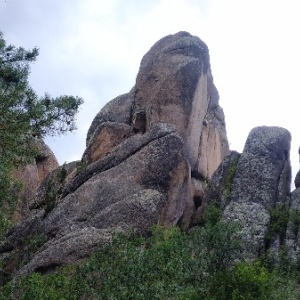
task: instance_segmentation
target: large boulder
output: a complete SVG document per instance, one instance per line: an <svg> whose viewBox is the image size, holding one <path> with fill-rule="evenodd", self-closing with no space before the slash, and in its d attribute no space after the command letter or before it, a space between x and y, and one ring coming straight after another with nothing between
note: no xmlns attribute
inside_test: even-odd
<svg viewBox="0 0 300 300"><path fill-rule="evenodd" d="M217 90L214 86L210 68L209 53L205 43L185 32L181 32L177 34L168 36L158 41L142 59L134 90L134 98L132 116L133 127L141 132L149 130L157 123L165 123L173 125L178 133L184 140L186 154L192 170L200 171L205 170L203 175L211 174L221 162L223 158L228 152L228 144L225 129L224 116L222 110L218 104L219 96ZM210 131L215 131L217 136L207 142L208 134L201 132L204 126L210 127ZM199 155L209 157L212 150L214 159L199 159Z"/></svg>
<svg viewBox="0 0 300 300"><path fill-rule="evenodd" d="M44 141L40 139L39 139L35 141L38 149L38 153L35 158L35 162L37 167L38 183L39 185L44 180L49 173L56 169L59 165L57 160L54 154L47 144L46 146Z"/></svg>
<svg viewBox="0 0 300 300"><path fill-rule="evenodd" d="M21 182L23 187L19 193L19 197L20 201L14 213L13 218L13 222L16 223L20 222L25 219L30 215L30 211L29 206L39 186L49 173L56 169L59 165L57 160L54 154L47 144L41 139L35 141L38 152L33 162L21 167L14 171L14 177Z"/></svg>
<svg viewBox="0 0 300 300"><path fill-rule="evenodd" d="M255 202L261 205L266 209L269 209L277 204L286 204L286 198L290 191L291 175L290 158L289 158L291 138L289 131L283 128L277 127L272 127L262 126L252 129L248 137L242 154L239 160L235 177L233 183L232 201L236 202L241 201L245 202L250 201Z"/></svg>
<svg viewBox="0 0 300 300"><path fill-rule="evenodd" d="M133 97L132 92L117 97L105 105L93 120L87 134L86 145L86 149L82 159L87 165L98 160L107 155L109 151L133 134L133 129L130 125L131 121L131 113L133 102Z"/></svg>
<svg viewBox="0 0 300 300"><path fill-rule="evenodd" d="M223 112L218 103L218 93L213 83L210 67L208 48L200 39L184 31L164 38L157 42L143 58L135 85L130 92L116 98L109 103L95 116L87 135L87 146L81 161L70 165L63 166L51 173L42 184L35 199L31 202L32 216L11 230L0 248L7 274L17 276L35 271L44 272L52 271L54 267L77 261L91 254L99 243L104 243L110 240L113 233L133 231L146 235L152 225L172 226L178 224L184 227L189 227L196 212L204 207L204 185L228 152L228 146ZM28 255L28 239L41 241L32 253Z"/></svg>
<svg viewBox="0 0 300 300"><path fill-rule="evenodd" d="M263 126L252 129L248 137L242 155L232 154L226 158L213 177L212 186L209 193L209 201L216 199L220 206L224 208L223 215L224 220L238 221L240 225L240 233L244 241L244 258L254 258L259 256L259 254L278 244L279 238L279 232L272 232L272 238L269 229L272 220L272 212L275 209L284 211L288 209L289 205L289 200L291 176L291 170L289 156L291 137L290 133L284 128Z"/></svg>
<svg viewBox="0 0 300 300"><path fill-rule="evenodd" d="M241 156L241 154L236 151L231 151L223 160L222 162L214 173L209 182L209 187L207 190L205 195L207 204L213 204L219 207L224 210L226 206L230 203L232 194L232 190L233 182L236 173L238 162Z"/></svg>

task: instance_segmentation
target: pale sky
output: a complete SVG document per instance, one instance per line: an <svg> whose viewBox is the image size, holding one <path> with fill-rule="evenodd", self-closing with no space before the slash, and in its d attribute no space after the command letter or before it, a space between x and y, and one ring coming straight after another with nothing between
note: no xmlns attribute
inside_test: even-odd
<svg viewBox="0 0 300 300"><path fill-rule="evenodd" d="M0 0L0 29L8 43L27 48L40 47L40 56L32 68L31 83L40 96L47 92L53 96L58 96L64 94L77 95L83 98L85 102L78 116L78 129L76 133L61 137L47 138L47 142L61 163L80 159L85 147L86 133L95 115L106 103L121 94L126 93L134 86L140 62L143 56L157 40L169 34L173 34L179 31L187 31L201 38L208 45L210 52L211 66L215 84L220 93L220 104L224 110L227 128L227 133L231 150L242 152L247 136L253 127L264 125L280 126L289 130L292 135L291 159L294 177L299 168L300 124L297 102L300 97L299 85L300 55L300 44L298 40L300 27L300 1L277 0L151 0L145 1L135 0Z"/></svg>

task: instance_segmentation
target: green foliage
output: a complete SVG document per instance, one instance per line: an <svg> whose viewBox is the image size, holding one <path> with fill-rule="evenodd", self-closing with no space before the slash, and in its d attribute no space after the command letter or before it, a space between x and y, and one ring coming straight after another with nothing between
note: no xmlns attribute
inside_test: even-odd
<svg viewBox="0 0 300 300"><path fill-rule="evenodd" d="M66 167L64 163L59 169L58 178L59 182L62 184L63 184L68 174L67 175L67 171L65 167Z"/></svg>
<svg viewBox="0 0 300 300"><path fill-rule="evenodd" d="M71 287L67 275L68 274L64 271L59 274L52 274L45 276L35 273L27 277L23 277L16 283L11 282L5 286L2 290L0 294L0 300L13 300L17 299L22 300L72 300L78 299L70 289Z"/></svg>
<svg viewBox="0 0 300 300"><path fill-rule="evenodd" d="M0 219L4 220L1 228L6 228L10 218L8 211L13 204L17 201L17 194L14 190L15 183L11 171L23 164L33 161L38 151L36 144L36 139L49 135L63 134L75 129L75 118L80 106L83 102L81 98L72 96L61 96L53 98L46 94L40 98L31 87L29 83L30 66L37 58L39 52L37 48L30 50L23 49L25 48L8 45L4 39L2 32L0 32Z"/></svg>
<svg viewBox="0 0 300 300"><path fill-rule="evenodd" d="M151 236L147 238L132 235L116 235L110 245L100 245L94 255L83 264L62 269L58 269L55 274L45 275L35 273L29 276L23 277L18 282L10 282L0 289L0 300L7 299L37 300L44 299L59 300L91 299L176 299L187 300L191 299L216 300L229 300L299 299L295 281L280 276L274 271L270 271L258 262L249 263L243 261L233 264L233 260L239 255L240 245L235 235L236 227L231 224L212 221L207 221L204 226L195 228L189 233L183 232L177 228L166 229L159 227L153 227Z"/></svg>
<svg viewBox="0 0 300 300"><path fill-rule="evenodd" d="M294 233L297 238L299 232L300 226L300 213L299 211L294 209L290 209L289 212L289 219L291 227L292 232Z"/></svg>
<svg viewBox="0 0 300 300"><path fill-rule="evenodd" d="M273 277L271 273L258 262L254 262L253 264L242 262L234 266L233 270L226 270L222 272L217 272L214 277L212 281L214 283L211 288L214 289L210 292L214 293L214 299L224 300L231 299L238 300L247 299L251 300L262 299L269 299L271 293L273 288Z"/></svg>
<svg viewBox="0 0 300 300"><path fill-rule="evenodd" d="M17 48L11 45L7 45L0 31L0 93L1 97L0 108L0 136L2 141L1 148L7 151L13 150L12 155L16 156L15 152L18 149L11 149L11 145L15 142L16 138L20 145L24 143L28 144L33 136L37 136L41 137L45 135L58 134L68 132L75 129L75 115L82 102L81 98L70 96L61 96L53 98L46 94L42 97L38 97L29 84L28 79L30 72L30 63L34 62L38 55L38 49L26 50L21 47ZM19 154L23 155L24 149ZM17 137L13 139L12 136Z"/></svg>
<svg viewBox="0 0 300 300"><path fill-rule="evenodd" d="M230 299L235 300L254 300L261 299L259 300L300 299L297 284L294 279L282 275L275 270L271 271L264 267L260 261L255 261L251 263L247 262L241 262L237 264L231 269L227 269L222 272L216 272L211 281L211 289L210 294L212 295L210 299L226 300Z"/></svg>
<svg viewBox="0 0 300 300"><path fill-rule="evenodd" d="M76 175L77 175L85 170L87 166L87 163L85 161L81 160L82 161L78 161L76 165Z"/></svg>
<svg viewBox="0 0 300 300"><path fill-rule="evenodd" d="M55 188L55 182L51 180L50 181L46 183L46 188L45 197L43 202L41 206L45 211L47 215L54 207L55 207L57 195L57 192Z"/></svg>
<svg viewBox="0 0 300 300"><path fill-rule="evenodd" d="M0 242L2 242L5 236L6 232L10 229L12 225L12 221L10 220L10 216L8 216L1 211L3 210L0 210Z"/></svg>
<svg viewBox="0 0 300 300"><path fill-rule="evenodd" d="M200 181L204 189L206 189L209 185L208 181L206 180L208 179L204 179L200 180Z"/></svg>
<svg viewBox="0 0 300 300"><path fill-rule="evenodd" d="M47 215L55 206L57 202L58 198L62 191L64 184L64 180L66 179L67 175L67 171L64 164L57 169L51 179L48 180L45 185L45 194L43 202L42 201L41 206L45 211Z"/></svg>
<svg viewBox="0 0 300 300"><path fill-rule="evenodd" d="M28 263L33 257L34 255L40 248L42 246L46 243L47 239L47 237L43 234L36 234L32 236L30 236L24 240L23 245L23 251L22 249L23 256L19 258L19 263L18 261L19 267L24 265Z"/></svg>
<svg viewBox="0 0 300 300"><path fill-rule="evenodd" d="M267 299L278 300L298 300L300 299L299 288L299 281L293 276L286 275L282 277L279 273L277 275L275 271L274 279L273 283L272 281L273 290L270 297Z"/></svg>
<svg viewBox="0 0 300 300"><path fill-rule="evenodd" d="M238 157L234 157L231 162L229 169L226 175L226 179L225 186L224 190L223 195L227 198L231 197L233 181L235 176L239 159Z"/></svg>
<svg viewBox="0 0 300 300"><path fill-rule="evenodd" d="M269 226L268 231L265 236L265 243L267 249L273 241L277 237L279 237L280 243L283 244L283 242L289 218L289 210L288 210L281 205L276 205L275 207L270 209L269 211L270 215L270 222Z"/></svg>
<svg viewBox="0 0 300 300"><path fill-rule="evenodd" d="M21 182L17 180L10 174L6 174L6 176L1 176L3 174L7 171L4 166L0 164L0 242L3 240L5 234L12 224L11 219L19 200L17 194L22 190L23 186Z"/></svg>
<svg viewBox="0 0 300 300"><path fill-rule="evenodd" d="M221 220L222 212L221 208L215 203L211 203L211 204L206 205L205 216L205 222L213 226L217 224Z"/></svg>
<svg viewBox="0 0 300 300"><path fill-rule="evenodd" d="M147 238L133 235L116 235L110 245L100 245L98 250L85 264L75 267L73 271L63 277L61 272L56 276L34 274L24 278L12 289L11 284L7 284L2 290L2 294L22 295L22 299L60 299L98 299L198 299L199 292L204 296L210 287L209 282L212 275L221 270L226 270L232 263L240 248L239 243L234 241L235 227L230 224L216 223L208 221L204 226L193 229L190 234L183 232L178 228L165 229L160 227L153 227L151 236ZM61 288L57 284L57 277L62 283Z"/></svg>
<svg viewBox="0 0 300 300"><path fill-rule="evenodd" d="M26 238L21 242L18 243L18 247L13 250L8 257L3 253L0 260L0 277L1 282L6 282L11 279L10 275L10 271L7 272L7 268L10 270L14 269L18 269L22 267L28 263L32 259L36 253L48 240L46 235L40 233L36 233Z"/></svg>

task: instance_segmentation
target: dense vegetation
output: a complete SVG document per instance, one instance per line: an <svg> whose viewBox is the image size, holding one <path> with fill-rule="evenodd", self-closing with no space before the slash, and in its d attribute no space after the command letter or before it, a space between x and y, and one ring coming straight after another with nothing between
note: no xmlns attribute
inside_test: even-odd
<svg viewBox="0 0 300 300"><path fill-rule="evenodd" d="M38 151L36 140L49 135L63 134L75 129L75 117L82 102L82 98L71 96L61 96L54 98L47 94L41 97L38 96L29 84L30 66L37 58L39 53L38 49L26 50L21 47L16 47L12 45L8 45L0 30L0 238L10 225L10 215L14 210L17 199L18 192L22 187L22 183L16 181L12 175L12 171L22 165L33 161Z"/></svg>
<svg viewBox="0 0 300 300"><path fill-rule="evenodd" d="M300 299L294 274L286 268L268 270L260 261L249 263L241 261L233 263L235 259L239 258L241 247L240 242L236 235L237 226L229 223L223 223L218 219L219 211L211 206L208 211L205 224L193 229L190 233L182 232L179 228L165 229L154 227L149 237L140 237L136 235L116 236L110 245L101 245L94 255L83 264L59 269L54 274L42 275L37 273L21 278L17 281L6 284L0 291L0 299L40 300L111 299L178 299L237 300L282 299Z"/></svg>

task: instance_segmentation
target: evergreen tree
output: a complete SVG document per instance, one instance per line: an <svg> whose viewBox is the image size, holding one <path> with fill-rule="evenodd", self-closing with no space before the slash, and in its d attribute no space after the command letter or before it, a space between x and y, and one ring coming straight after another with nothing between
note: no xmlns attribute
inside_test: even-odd
<svg viewBox="0 0 300 300"><path fill-rule="evenodd" d="M30 50L7 44L0 30L0 211L0 219L4 220L3 215L4 207L9 207L15 197L13 179L11 176L11 171L19 166L32 160L35 156L37 152L35 139L43 138L47 135L57 135L66 133L76 129L75 122L75 117L80 106L83 102L82 98L71 96L62 96L54 98L47 94L40 98L29 84L30 65L37 59L39 52L37 48Z"/></svg>

